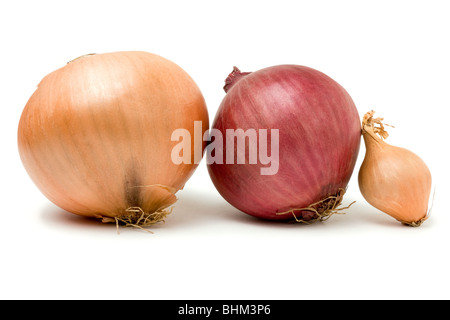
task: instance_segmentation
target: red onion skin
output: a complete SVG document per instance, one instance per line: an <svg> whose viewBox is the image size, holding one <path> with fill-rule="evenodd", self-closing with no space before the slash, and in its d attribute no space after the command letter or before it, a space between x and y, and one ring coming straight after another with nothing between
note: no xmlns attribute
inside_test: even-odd
<svg viewBox="0 0 450 320"><path fill-rule="evenodd" d="M238 78L235 83L228 83L227 92L217 112L212 128L220 130L224 138L224 164L208 163L208 171L215 186L219 192L231 205L250 215L269 220L291 220L295 218L290 214L276 215L294 208L303 208L338 193L340 189L346 188L354 169L360 147L361 131L359 115L354 103L345 89L327 75L308 67L293 65L281 65L263 69ZM268 151L270 152L270 129L279 129L279 169L275 175L260 175L260 169L270 165L248 163L248 146L246 146L246 164L226 164L225 158L226 142L226 129L239 129L268 129ZM304 211L304 220L314 218L310 211Z"/></svg>

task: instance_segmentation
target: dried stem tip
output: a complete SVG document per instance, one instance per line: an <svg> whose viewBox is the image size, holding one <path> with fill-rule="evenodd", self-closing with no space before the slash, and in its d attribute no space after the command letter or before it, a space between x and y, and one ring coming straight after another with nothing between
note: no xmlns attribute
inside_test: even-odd
<svg viewBox="0 0 450 320"><path fill-rule="evenodd" d="M242 72L235 66L234 65L233 70L228 76L225 81L225 85L224 88L223 88L226 93L230 90L233 85L237 83L240 79L247 75L251 73L252 72Z"/></svg>
<svg viewBox="0 0 450 320"><path fill-rule="evenodd" d="M384 118L379 118L381 117L375 118L373 116L375 112L375 111L371 110L364 115L362 123L362 134L367 133L372 136L372 137L377 138L376 134L377 135L382 139L386 139L389 135L384 126L388 126L394 128L394 126L387 124L383 123Z"/></svg>

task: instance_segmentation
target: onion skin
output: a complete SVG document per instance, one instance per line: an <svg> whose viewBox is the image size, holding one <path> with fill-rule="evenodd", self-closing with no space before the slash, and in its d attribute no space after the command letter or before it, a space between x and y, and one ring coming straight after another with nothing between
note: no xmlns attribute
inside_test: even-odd
<svg viewBox="0 0 450 320"><path fill-rule="evenodd" d="M131 51L91 55L76 59L45 77L24 108L18 127L18 148L24 166L33 181L48 199L65 210L79 215L106 219L126 216L129 208L140 208L143 212L150 213L163 209L176 201L175 192L182 188L197 167L197 163L175 165L171 160L171 150L177 142L171 142L171 134L175 129L184 128L194 135L194 121L202 121L203 131L208 129L208 115L204 99L198 87L187 73L171 61L147 52Z"/></svg>
<svg viewBox="0 0 450 320"><path fill-rule="evenodd" d="M418 155L407 149L390 145L381 139L388 136L381 123L381 118L373 119L374 112L370 111L364 116L362 128L363 136L366 147L366 154L358 175L358 180L361 193L368 203L406 225L418 227L428 218L428 206L432 182L430 170L425 163ZM382 125L379 129L374 126L376 123ZM381 133L381 137L376 134Z"/></svg>
<svg viewBox="0 0 450 320"><path fill-rule="evenodd" d="M256 217L269 220L290 220L307 221L319 218L314 212L307 210L295 210L286 214L281 214L296 208L305 208L328 197L340 195L346 187L354 169L360 146L361 134L360 121L357 110L351 98L342 86L326 75L311 68L295 65L280 65L267 68L238 77L238 81L233 84L231 80L236 76L236 68L227 80L225 89L228 91L221 104L211 128L219 130L225 136L226 129L269 129L279 129L279 169L275 175L260 175L260 169L268 166L260 163L250 165L247 158L246 164L220 164L208 162L208 171L215 186L224 199L239 210ZM226 150L224 142L224 156Z"/></svg>

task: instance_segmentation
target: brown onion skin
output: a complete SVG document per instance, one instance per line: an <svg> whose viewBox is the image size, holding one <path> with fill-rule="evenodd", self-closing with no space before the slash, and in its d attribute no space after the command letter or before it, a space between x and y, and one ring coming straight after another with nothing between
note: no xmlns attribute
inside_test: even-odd
<svg viewBox="0 0 450 320"><path fill-rule="evenodd" d="M182 188L197 167L196 163L176 165L171 161L171 150L178 142L171 142L171 134L175 129L186 128L193 137L194 121L203 121L203 132L209 128L208 115L205 102L200 90L188 74L173 62L154 54L136 51L91 55L80 58L49 74L43 79L23 110L18 129L18 148L24 166L33 181L47 198L60 207L72 213L92 217L112 217L123 214L128 207L137 206L148 212L154 211L167 202L173 202L173 194L162 188L144 187L157 184L164 185L175 192Z"/></svg>
<svg viewBox="0 0 450 320"><path fill-rule="evenodd" d="M229 89L220 106L211 128L220 130L225 137L226 129L271 129L279 129L279 171L274 175L260 175L260 168L268 165L255 164L235 164L208 164L208 171L215 186L224 199L238 209L252 216L270 220L291 220L295 218L290 214L276 215L293 208L303 208L332 195L336 195L340 189L346 188L354 169L360 147L361 135L360 119L353 100L343 87L326 75L309 67L294 65L280 65L263 69L242 77Z"/></svg>

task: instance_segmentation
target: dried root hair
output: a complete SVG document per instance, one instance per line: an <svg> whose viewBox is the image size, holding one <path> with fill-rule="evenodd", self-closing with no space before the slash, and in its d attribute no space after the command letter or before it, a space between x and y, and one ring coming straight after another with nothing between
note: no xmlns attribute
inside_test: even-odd
<svg viewBox="0 0 450 320"><path fill-rule="evenodd" d="M428 219L428 215L418 221L412 222L401 221L399 220L402 224L413 227L418 227L422 225L422 223Z"/></svg>
<svg viewBox="0 0 450 320"><path fill-rule="evenodd" d="M346 213L341 211L349 208L357 201L354 201L345 207L340 207L345 193L347 189L340 188L338 193L335 195L327 197L317 202L311 204L307 207L301 208L292 208L286 211L275 213L278 215L292 214L296 222L308 224L311 224L318 221L325 221L330 218L334 214L344 214ZM313 218L306 220L301 218L303 211L309 211L314 213Z"/></svg>
<svg viewBox="0 0 450 320"><path fill-rule="evenodd" d="M147 211L138 206L131 206L126 209L120 214L114 214L105 216L101 215L97 217L104 223L115 223L117 231L119 235L119 226L137 228L152 233L154 233L146 228L160 222L165 222L166 217L173 212L173 207L169 207L177 201L175 194L176 190L172 188L158 184L153 184L155 185L135 186L141 188L156 188L160 192L164 190L165 192L164 196L160 200L159 207Z"/></svg>
<svg viewBox="0 0 450 320"><path fill-rule="evenodd" d="M153 232L145 228L160 222L165 222L165 218L173 211L173 207L166 209L161 209L157 211L149 213L150 212L144 212L143 208L137 207L130 207L125 210L126 213L120 216L110 217L102 217L102 223L115 223L116 225L117 232L119 235L119 226L130 227L134 227L148 232L153 234Z"/></svg>

